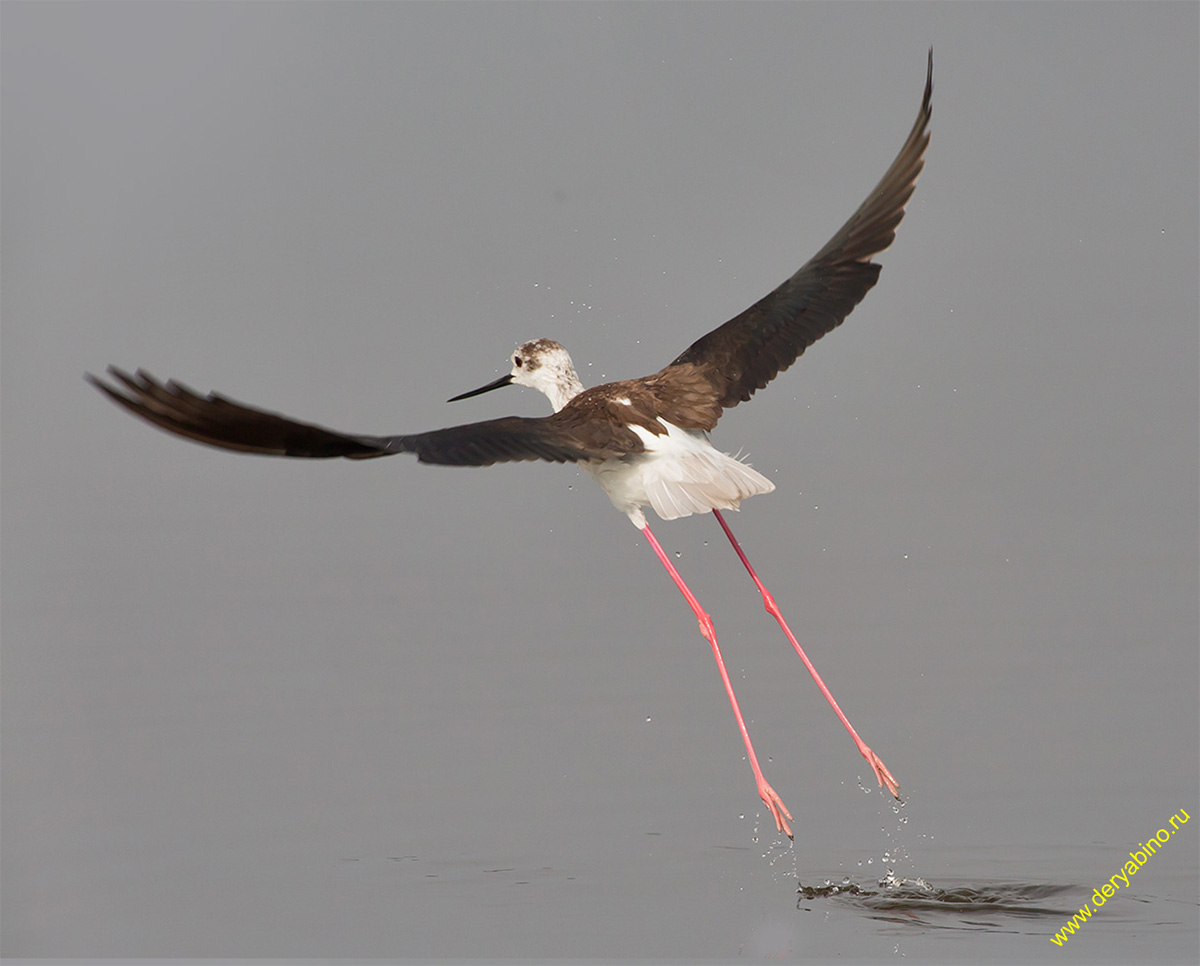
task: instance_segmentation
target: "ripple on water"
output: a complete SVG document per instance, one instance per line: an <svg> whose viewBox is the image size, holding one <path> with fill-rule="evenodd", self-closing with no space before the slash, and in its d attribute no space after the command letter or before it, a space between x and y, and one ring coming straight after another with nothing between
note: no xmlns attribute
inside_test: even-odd
<svg viewBox="0 0 1200 966"><path fill-rule="evenodd" d="M826 882L819 886L807 886L800 882L798 906L803 908L806 902L828 899L847 903L865 910L875 918L942 926L948 928L986 928L995 922L981 922L977 917L1064 918L1078 911L1061 898L1066 893L1078 890L1075 885L1027 884L1006 882L980 883L956 882L946 887L937 887L921 878L899 878L889 871L874 887L861 886L847 877L839 883ZM960 919L959 925L946 920L954 918ZM962 919L965 914L976 918Z"/></svg>

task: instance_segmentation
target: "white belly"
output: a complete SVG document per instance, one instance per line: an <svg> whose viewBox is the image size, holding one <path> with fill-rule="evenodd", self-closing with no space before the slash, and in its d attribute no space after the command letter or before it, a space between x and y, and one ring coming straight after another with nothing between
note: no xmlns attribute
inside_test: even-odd
<svg viewBox="0 0 1200 966"><path fill-rule="evenodd" d="M644 440L646 449L642 454L583 465L605 491L614 505L640 529L647 525L641 507L650 505L664 521L715 509L738 509L741 499L775 490L774 484L747 464L715 449L704 433L684 430L664 422L668 432L660 437L636 426L630 428Z"/></svg>

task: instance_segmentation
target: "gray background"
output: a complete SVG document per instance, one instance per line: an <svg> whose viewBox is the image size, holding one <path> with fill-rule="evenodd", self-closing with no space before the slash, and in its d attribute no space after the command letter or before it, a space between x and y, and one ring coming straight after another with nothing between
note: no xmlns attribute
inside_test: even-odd
<svg viewBox="0 0 1200 966"><path fill-rule="evenodd" d="M3 4L3 953L12 956L639 956L990 960L1129 958L1195 961L1196 824L1061 951L1048 944L1058 918L949 929L882 922L832 901L796 908L795 886L847 875L867 887L885 867L933 881L1068 883L1072 910L1178 809L1197 810L1198 13L1197 5L87 5ZM864 764L768 616L713 520L701 516L655 528L715 620L767 774L797 818L794 852L765 821L711 658L690 613L638 534L579 470L530 464L462 472L409 461L305 463L235 456L172 440L119 413L80 380L113 361L342 429L392 433L548 408L540 394L511 390L446 407L443 399L492 379L517 341L547 335L569 346L586 383L646 374L769 290L824 243L878 180L913 122L931 42L937 59L930 160L878 285L848 322L716 430L717 445L746 452L779 486L729 521L853 722L899 778L908 803L899 814L867 782Z"/></svg>

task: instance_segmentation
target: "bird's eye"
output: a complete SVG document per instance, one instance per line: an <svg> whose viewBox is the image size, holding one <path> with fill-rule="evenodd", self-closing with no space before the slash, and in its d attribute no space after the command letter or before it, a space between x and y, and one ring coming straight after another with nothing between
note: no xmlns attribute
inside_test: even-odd
<svg viewBox="0 0 1200 966"><path fill-rule="evenodd" d="M515 355L514 360L514 365L518 368L522 367L523 363L521 357Z"/></svg>

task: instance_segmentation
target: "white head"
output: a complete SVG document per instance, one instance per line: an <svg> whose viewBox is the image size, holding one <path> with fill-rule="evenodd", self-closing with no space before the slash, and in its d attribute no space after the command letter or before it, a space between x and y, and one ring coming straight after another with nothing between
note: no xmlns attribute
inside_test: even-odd
<svg viewBox="0 0 1200 966"><path fill-rule="evenodd" d="M559 343L548 339L538 339L521 344L512 354L512 369L509 374L475 390L454 397L450 401L460 400L511 384L524 386L536 389L547 396L556 413L584 389L568 353Z"/></svg>

